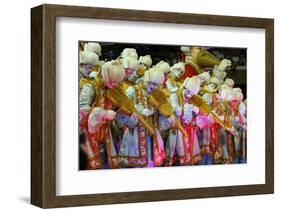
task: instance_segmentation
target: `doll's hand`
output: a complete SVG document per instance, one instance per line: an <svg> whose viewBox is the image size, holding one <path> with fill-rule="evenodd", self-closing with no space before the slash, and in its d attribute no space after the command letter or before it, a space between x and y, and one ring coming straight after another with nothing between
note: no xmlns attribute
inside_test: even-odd
<svg viewBox="0 0 281 213"><path fill-rule="evenodd" d="M104 119L109 121L113 120L116 116L117 113L115 111L111 110L107 110L105 114L104 115Z"/></svg>
<svg viewBox="0 0 281 213"><path fill-rule="evenodd" d="M147 108L144 108L141 113L143 115L147 116L147 117L152 115L155 113L153 111Z"/></svg>
<svg viewBox="0 0 281 213"><path fill-rule="evenodd" d="M98 73L99 72L93 71L89 74L89 78L95 79L97 77Z"/></svg>
<svg viewBox="0 0 281 213"><path fill-rule="evenodd" d="M144 108L144 106L140 103L139 103L135 105L135 107L138 112L142 112Z"/></svg>
<svg viewBox="0 0 281 213"><path fill-rule="evenodd" d="M171 116L167 118L168 121L171 126L174 126L175 124L175 120L173 116Z"/></svg>
<svg viewBox="0 0 281 213"><path fill-rule="evenodd" d="M174 110L175 113L177 117L180 117L182 114L182 107L180 106L176 106Z"/></svg>
<svg viewBox="0 0 281 213"><path fill-rule="evenodd" d="M138 121L138 119L136 115L137 114L133 112L130 117L128 123L129 126L133 126L137 125Z"/></svg>
<svg viewBox="0 0 281 213"><path fill-rule="evenodd" d="M218 66L218 69L223 72L223 70L224 72L227 67L231 66L231 64L232 64L230 60L227 59L223 59Z"/></svg>

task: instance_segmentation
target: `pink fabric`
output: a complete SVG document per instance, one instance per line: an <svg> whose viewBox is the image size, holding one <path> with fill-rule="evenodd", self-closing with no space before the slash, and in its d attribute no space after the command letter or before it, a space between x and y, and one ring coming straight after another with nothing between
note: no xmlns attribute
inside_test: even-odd
<svg viewBox="0 0 281 213"><path fill-rule="evenodd" d="M160 134L158 129L155 129L155 132L156 136L153 144L154 156L154 164L157 165L162 165L166 157L165 151L164 148L164 143L162 138Z"/></svg>

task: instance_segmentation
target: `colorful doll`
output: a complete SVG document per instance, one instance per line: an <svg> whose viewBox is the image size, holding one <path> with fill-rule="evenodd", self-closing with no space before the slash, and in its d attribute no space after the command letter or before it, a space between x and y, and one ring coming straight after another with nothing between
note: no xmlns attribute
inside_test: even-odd
<svg viewBox="0 0 281 213"><path fill-rule="evenodd" d="M201 150L199 144L197 136L197 131L196 118L197 114L198 116L199 110L197 107L190 103L190 98L194 95L198 94L200 90L200 85L201 83L199 78L195 76L191 78L186 78L186 79L183 84L182 88L182 92L184 107L183 111L182 122L186 131L188 135L188 140L186 140L186 145L187 143L190 148L190 154L191 162L192 164L196 164L200 162L202 158L201 154Z"/></svg>
<svg viewBox="0 0 281 213"><path fill-rule="evenodd" d="M143 81L143 77L145 72L151 68L152 64L152 60L150 55L146 55L144 56L140 56L138 61L139 63L138 70L136 71L137 79L135 81L136 84L142 83Z"/></svg>
<svg viewBox="0 0 281 213"><path fill-rule="evenodd" d="M182 77L182 76L184 73L184 63L180 62L178 62L172 66L170 70L171 70L169 78L166 80L165 85L168 89L170 92L174 92L178 91L182 84L184 80Z"/></svg>
<svg viewBox="0 0 281 213"><path fill-rule="evenodd" d="M245 119L245 108L242 101L243 101L243 96L242 92L240 88L233 88L232 91L233 97L230 103L230 119L236 131L234 137L230 138L232 139L231 143L229 144L229 148L232 152L233 153L232 158L235 163L239 163L242 156L242 154L244 147L242 143L243 139L244 126L245 122L244 117ZM240 106L240 111L239 109Z"/></svg>
<svg viewBox="0 0 281 213"><path fill-rule="evenodd" d="M122 81L122 86L125 91L129 86L135 85L136 81L138 78L137 71L139 67L139 63L137 58L133 56L126 56L121 59L121 63L125 70L126 76L123 82Z"/></svg>
<svg viewBox="0 0 281 213"><path fill-rule="evenodd" d="M167 80L169 76L170 70L170 65L166 62L162 60L155 65L156 69L163 72L164 74L164 83L163 81L164 85Z"/></svg>
<svg viewBox="0 0 281 213"><path fill-rule="evenodd" d="M200 87L203 87L210 82L210 79L211 77L209 72L204 72L200 74L199 73L198 77L200 81Z"/></svg>
<svg viewBox="0 0 281 213"><path fill-rule="evenodd" d="M152 60L150 55L146 55L144 56L140 56L139 59L139 68L137 72L137 73L140 79L141 78L142 78L144 74L144 72L151 68L152 64Z"/></svg>
<svg viewBox="0 0 281 213"><path fill-rule="evenodd" d="M102 66L101 79L97 79L90 83L86 83L83 87L80 94L80 103L86 102L83 100L88 100L86 110L84 106L80 108L80 126L83 128L86 139L86 149L89 161L88 169L107 168L105 167L114 168L118 168L117 155L114 145L112 130L112 122L116 115L116 113L110 101L105 98L105 94L106 90L110 89L119 84L123 80L125 76L125 72L122 66L116 61L109 61Z"/></svg>
<svg viewBox="0 0 281 213"><path fill-rule="evenodd" d="M203 160L199 163L203 165L208 165L213 163L213 157L211 147L213 142L212 139L212 128L215 122L211 115L210 114L206 115L205 113L199 112L196 118L196 122L198 129L197 134L200 146L201 146L202 159ZM206 93L202 96L202 100L207 104L211 106L212 105L212 101L213 99L211 94L210 93Z"/></svg>
<svg viewBox="0 0 281 213"><path fill-rule="evenodd" d="M219 162L230 163L232 162L233 158L233 150L234 152L233 145L233 135L235 131L230 118L230 110L229 105L232 99L233 99L233 95L232 88L231 88L227 85L223 84L220 88L219 90L219 94L217 97L215 106L216 110L216 112L225 123L230 123L232 127L228 129L223 126L218 127L218 140L219 142L218 147L215 154L215 161Z"/></svg>
<svg viewBox="0 0 281 213"><path fill-rule="evenodd" d="M237 150L239 150L239 145L240 147L240 160L239 158L240 163L246 163L246 150L247 146L246 142L247 130L247 124L246 109L247 109L246 105L247 103L245 99L244 101L239 104L238 109L239 114L238 115L237 121L239 125L239 131L238 129L239 134L239 138L236 139L238 139L236 142L237 146Z"/></svg>
<svg viewBox="0 0 281 213"><path fill-rule="evenodd" d="M93 100L93 96L94 92L93 86L95 83L96 79L91 77L90 75L92 72L92 67L98 64L99 58L97 54L89 51L84 51L84 44L82 49L81 49L79 61L79 69L80 85L79 89L80 93L79 98L79 127L80 137L83 138L88 131L88 126L87 124L88 120L88 116L90 112ZM92 154L88 141L82 140L80 142L80 146L89 160L89 165L87 165L87 169L91 168L90 161Z"/></svg>
<svg viewBox="0 0 281 213"><path fill-rule="evenodd" d="M81 51L80 53L80 57L79 72L81 76L81 77L88 78L90 74L93 70L91 69L96 65L97 65L99 61L99 57L96 53L87 51Z"/></svg>
<svg viewBox="0 0 281 213"><path fill-rule="evenodd" d="M138 167L142 166L145 167L159 166L163 164L165 157L164 146L162 138L158 129L159 118L159 114L157 110L149 103L148 98L152 90L156 88L163 83L164 79L164 75L162 71L160 71L155 68L151 68L151 69L145 72L144 77L143 83L133 86L129 86L125 92L128 97L132 100L135 106L139 113L143 115L148 123L152 126L154 126L154 134L150 136L141 123L137 121L134 115L129 117L123 114L124 113L119 113L117 118L119 123L124 129L124 134L118 158L119 162L122 166L129 167L133 166Z"/></svg>
<svg viewBox="0 0 281 213"><path fill-rule="evenodd" d="M218 118L215 120L208 124L209 131L205 130L205 136L207 131L208 132L206 137L209 138L208 145L204 151L203 164L208 164L208 159L210 163L211 158L210 153L214 154L214 159L216 163L223 161L228 161L230 157L229 156L227 146L228 133L226 132L225 125L221 125L225 122L226 117L224 111L225 111L225 107L221 102L229 99L230 97L227 88L224 90L220 90L223 94L223 96L218 96L217 92L223 82L224 77L225 79L226 73L224 71L229 64L229 60L224 59L220 62L219 66L215 66L212 73L212 77L206 82L201 91L204 93L202 97L204 97L206 103L208 103L211 107L213 115L212 117L213 119ZM206 142L203 135L202 139ZM219 119L221 122L218 123ZM201 144L204 145L204 143Z"/></svg>
<svg viewBox="0 0 281 213"><path fill-rule="evenodd" d="M190 163L191 158L190 145L188 138L186 138L178 128L174 127L171 123L166 121L165 117L161 117L161 130L168 130L168 135L166 144L165 148L166 152L166 164L170 166L176 163L182 164L186 164ZM181 119L183 112L183 100L181 90L180 88L182 87L181 77L184 72L184 63L180 62L173 65L171 69L171 73L170 76L166 82L166 86L170 93L169 100L173 108L173 110L178 120L182 120Z"/></svg>
<svg viewBox="0 0 281 213"><path fill-rule="evenodd" d="M204 165L208 164L212 164L213 158L213 154L217 145L217 126L215 121L213 117L209 114L204 113L200 112L196 118L198 129L197 133L198 133L199 142L201 147L202 153L202 161L199 163ZM211 78L209 72L204 72L198 75L201 83L201 90L200 94L202 95L202 99L211 109L214 108L213 101L216 103L216 93L222 81L226 75L225 69L219 69L216 64L212 72L212 76ZM224 65L229 61L224 59L220 62L219 67Z"/></svg>

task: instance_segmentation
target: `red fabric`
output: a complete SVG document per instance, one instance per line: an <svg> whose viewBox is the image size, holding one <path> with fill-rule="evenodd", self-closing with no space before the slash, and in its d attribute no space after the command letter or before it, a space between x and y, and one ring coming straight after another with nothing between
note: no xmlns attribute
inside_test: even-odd
<svg viewBox="0 0 281 213"><path fill-rule="evenodd" d="M184 73L182 78L184 78L184 79L188 77L197 76L198 74L196 70L192 65L188 64L186 64L185 67L185 73Z"/></svg>

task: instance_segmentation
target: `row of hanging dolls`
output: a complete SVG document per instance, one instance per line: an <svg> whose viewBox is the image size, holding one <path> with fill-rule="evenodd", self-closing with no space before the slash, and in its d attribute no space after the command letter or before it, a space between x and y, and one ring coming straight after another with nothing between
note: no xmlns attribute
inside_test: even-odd
<svg viewBox="0 0 281 213"><path fill-rule="evenodd" d="M80 44L80 59L79 63L80 83L79 108L79 126L81 139L80 148L87 157L87 169L166 166L183 165L199 165L242 163L246 162L246 101L240 88L234 87L234 81L226 76L226 69L231 66L231 61L227 59L219 60L205 48L199 47L181 47L180 49L185 56L184 61L175 63L171 67L165 60L153 65L153 61L150 55L140 56L134 48L125 48L115 60L106 61L100 60L102 51L99 43L89 42ZM167 96L167 105L172 107L172 114L166 113L164 108L152 103L150 96L157 90L162 90ZM122 88L122 92L128 98L122 99L114 103L105 95L116 87ZM135 110L124 110L128 104ZM143 124L144 119L148 125ZM207 73L206 68L210 69Z"/></svg>

